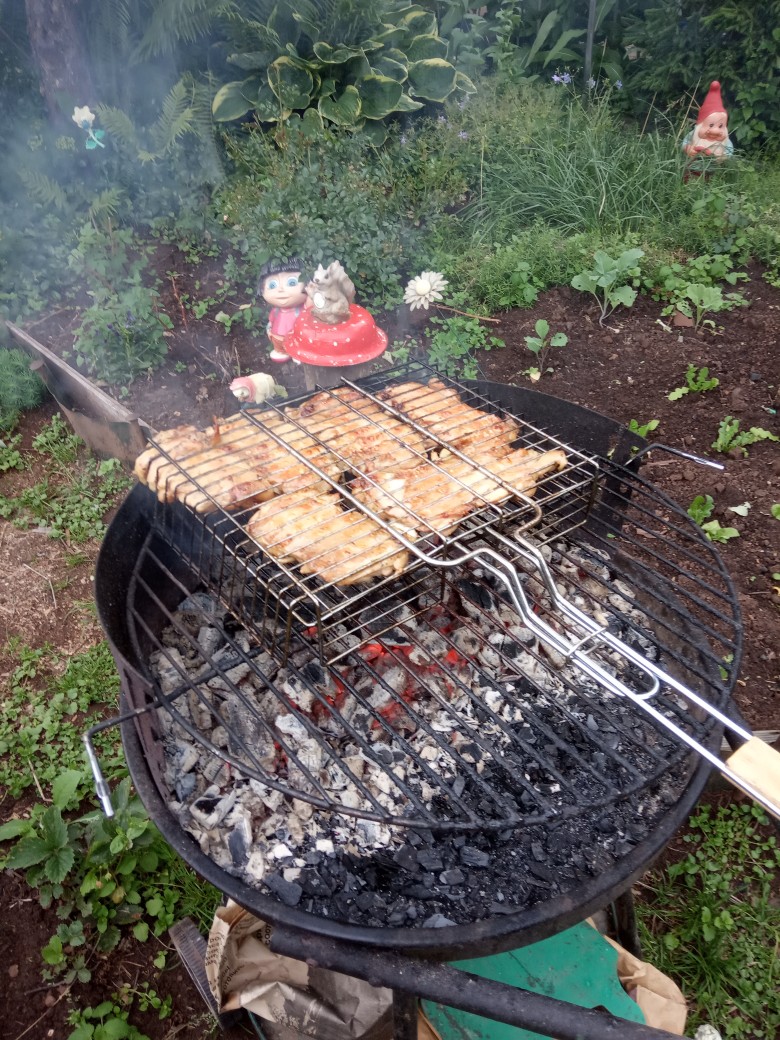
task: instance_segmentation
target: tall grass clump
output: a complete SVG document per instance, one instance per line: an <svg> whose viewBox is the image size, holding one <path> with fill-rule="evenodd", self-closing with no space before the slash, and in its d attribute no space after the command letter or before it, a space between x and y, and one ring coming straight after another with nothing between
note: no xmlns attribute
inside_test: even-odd
<svg viewBox="0 0 780 1040"><path fill-rule="evenodd" d="M635 128L625 129L603 102L587 108L573 101L559 112L557 119L539 127L521 144L508 137L497 142L490 155L479 193L464 214L477 237L498 241L534 221L542 221L568 234L599 231L624 233L653 227L689 210L691 195L703 190L705 185L683 184L683 157L673 135L662 135L656 131L642 134Z"/></svg>

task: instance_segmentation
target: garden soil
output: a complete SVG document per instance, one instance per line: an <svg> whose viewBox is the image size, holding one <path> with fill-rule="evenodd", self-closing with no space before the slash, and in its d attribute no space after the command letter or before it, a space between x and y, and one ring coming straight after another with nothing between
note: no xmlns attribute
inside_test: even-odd
<svg viewBox="0 0 780 1040"><path fill-rule="evenodd" d="M601 325L592 299L565 287L543 293L533 308L508 311L489 330L507 345L478 357L480 376L500 382L532 387L526 372L536 361L524 344L539 317L568 336L568 345L550 350L547 371L535 385L545 393L586 406L625 423L659 421L650 439L723 463L721 472L654 450L642 473L686 510L695 496L710 494L716 503L713 518L740 532L720 549L737 591L745 629L745 652L735 693L736 703L754 730L780 730L780 578L780 521L771 515L772 504L780 503L780 444L769 441L723 456L712 449L720 421L729 415L739 420L743 431L758 426L780 436L780 293L752 269L750 281L739 287L751 305L716 317L715 328L671 328L661 316L662 305L642 296L630 310L620 309ZM153 1040L195 1040L210 1035L203 1002L174 955L161 973L151 963L160 945L126 938L112 954L97 964L91 981L72 990L42 985L40 951L57 927L53 914L42 910L19 874L7 871L0 879L0 1040L65 1040L70 1030L66 1023L68 1006L94 1006L126 983L136 986L145 981L162 996L173 995L174 1015L160 1022L151 1011L131 1018ZM229 336L209 317L197 321L178 304L192 294L197 273L200 296L218 287L218 266L208 275L176 263L176 280L169 279L163 303L175 321L167 364L150 378L137 380L126 393L106 388L156 430L190 422L203 425L238 408L227 387L236 373L271 370L292 395L304 387L298 365L271 366L263 339L236 325ZM34 647L47 641L72 655L100 637L97 624L83 604L90 599L97 546L89 546L80 564L66 558L75 551L36 532L19 532L6 522L0 533L0 644L14 634ZM72 346L76 312L62 310L27 327L42 343L64 354ZM720 381L717 389L669 402L668 393L684 385L687 365L705 366ZM420 328L420 316L399 313L378 318L393 340ZM22 429L26 446L52 414L51 403L24 418ZM0 819L22 814L30 799L17 802L0 792ZM14 664L5 651L0 658L0 681L6 681ZM12 494L17 475L0 475L0 493ZM746 517L728 511L749 502ZM33 470L23 479L37 480Z"/></svg>

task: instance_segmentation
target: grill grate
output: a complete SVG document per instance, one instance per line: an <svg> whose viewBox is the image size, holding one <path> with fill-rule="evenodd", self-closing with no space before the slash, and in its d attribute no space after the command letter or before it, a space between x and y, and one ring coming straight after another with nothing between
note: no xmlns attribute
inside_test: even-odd
<svg viewBox="0 0 780 1040"><path fill-rule="evenodd" d="M597 492L600 470L597 461L526 422L518 420L488 399L416 362L366 380L317 394L322 411L312 413L311 397L304 396L279 407L248 407L241 412L246 424L228 435L237 456L247 451L254 432L262 432L306 469L295 485L296 493L313 494L328 490L338 495L342 542L350 546L348 567L358 571L368 560L358 536L368 517L385 536L384 560L393 574L350 585L327 581L298 564L281 562L279 543L265 541L265 549L245 530L257 506L229 511L224 507L225 464L206 466L194 456L175 462L162 442L153 442L169 463L162 498L171 497L183 480L197 512L176 502L159 505L154 526L240 620L287 656L293 631L316 636L321 661L335 662L367 639L359 616L369 606L380 616L402 603L413 604L430 578L430 566L450 567L465 560L486 532L512 530L515 536L532 528L539 543L564 535L585 522ZM539 453L564 451L566 467L538 478L532 499L512 477L500 478L481 461L490 441L490 428L468 439L467 421L461 412L451 419L440 416L437 394L429 385L433 377L464 404L515 429L512 447ZM376 436L390 458L415 459L417 466L403 502L365 466L371 452L361 443ZM317 511L307 498L298 539L316 546L322 537ZM491 501L488 492L467 488L455 460L499 487L503 502ZM454 525L446 519L452 497L468 490L472 500L468 512ZM414 419L407 402L388 399L393 389L412 382L422 384L413 397ZM391 526L372 506L377 491L402 518ZM446 489L427 494L422 481L446 479ZM269 494L282 489L271 480L263 486ZM424 502L422 514L409 505L409 499ZM252 492L241 483L243 498Z"/></svg>

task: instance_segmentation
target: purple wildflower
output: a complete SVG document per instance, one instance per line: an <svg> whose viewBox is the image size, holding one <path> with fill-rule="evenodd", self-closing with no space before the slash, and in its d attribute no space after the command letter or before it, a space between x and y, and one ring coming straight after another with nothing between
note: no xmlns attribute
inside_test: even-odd
<svg viewBox="0 0 780 1040"><path fill-rule="evenodd" d="M588 81L588 87L591 89L595 88L596 84L596 82L595 78L591 77Z"/></svg>
<svg viewBox="0 0 780 1040"><path fill-rule="evenodd" d="M572 80L572 79L571 75L567 72L565 72L561 78L563 83L566 84L570 84Z"/></svg>
<svg viewBox="0 0 780 1040"><path fill-rule="evenodd" d="M553 74L551 78L554 83L558 84L564 82L563 78L557 74Z"/></svg>
<svg viewBox="0 0 780 1040"><path fill-rule="evenodd" d="M469 139L469 134L465 130L461 130L458 134L459 139L464 140L464 141Z"/></svg>
<svg viewBox="0 0 780 1040"><path fill-rule="evenodd" d="M402 146L407 144L407 137L405 133L402 133L400 136L399 141Z"/></svg>
<svg viewBox="0 0 780 1040"><path fill-rule="evenodd" d="M615 84L617 90L621 90L623 89L623 85L622 80L618 79Z"/></svg>
<svg viewBox="0 0 780 1040"><path fill-rule="evenodd" d="M438 122L443 124L447 124L447 118L445 114L443 113L439 113L438 117Z"/></svg>

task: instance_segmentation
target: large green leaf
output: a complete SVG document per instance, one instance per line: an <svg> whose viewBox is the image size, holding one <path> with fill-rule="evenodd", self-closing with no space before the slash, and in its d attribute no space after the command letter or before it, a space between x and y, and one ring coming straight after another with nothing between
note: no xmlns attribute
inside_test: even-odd
<svg viewBox="0 0 780 1040"><path fill-rule="evenodd" d="M254 105L255 114L260 121L271 122L284 121L290 114L290 110L283 107L278 98L273 92L268 84L264 82L256 94Z"/></svg>
<svg viewBox="0 0 780 1040"><path fill-rule="evenodd" d="M366 139L375 147L379 147L387 140L388 130L386 125L379 121L367 121L360 132L360 136Z"/></svg>
<svg viewBox="0 0 780 1040"><path fill-rule="evenodd" d="M447 58L447 43L434 33L416 35L405 48L409 62L415 62L431 58Z"/></svg>
<svg viewBox="0 0 780 1040"><path fill-rule="evenodd" d="M414 5L398 13L396 20L398 25L404 27L409 32L415 35L422 34L436 33L437 28L436 15L416 5Z"/></svg>
<svg viewBox="0 0 780 1040"><path fill-rule="evenodd" d="M392 48L403 41L407 35L407 30L403 27L385 25L382 31L373 35L370 44L379 44L387 48Z"/></svg>
<svg viewBox="0 0 780 1040"><path fill-rule="evenodd" d="M268 68L268 81L272 91L284 107L292 110L306 108L310 104L313 87L313 77L308 70L300 68L286 55L277 59Z"/></svg>
<svg viewBox="0 0 780 1040"><path fill-rule="evenodd" d="M250 51L246 52L239 52L228 55L226 59L228 63L232 64L245 71L264 69L268 66L273 59L275 52L261 51Z"/></svg>
<svg viewBox="0 0 780 1040"><path fill-rule="evenodd" d="M317 109L310 107L304 112L301 120L303 131L306 137L310 139L314 139L321 134L324 126L322 118Z"/></svg>
<svg viewBox="0 0 780 1040"><path fill-rule="evenodd" d="M530 66L537 53L544 44L549 34L560 17L560 13L556 10L552 10L547 14L540 27L523 63L524 67Z"/></svg>
<svg viewBox="0 0 780 1040"><path fill-rule="evenodd" d="M217 92L212 103L212 115L216 122L225 122L237 119L244 115L254 107L254 95L256 96L259 81L257 77L251 77L243 81L233 81L222 86Z"/></svg>
<svg viewBox="0 0 780 1040"><path fill-rule="evenodd" d="M404 112L411 112L416 111L424 107L423 103L414 100L406 94L402 94L397 106L397 111Z"/></svg>
<svg viewBox="0 0 780 1040"><path fill-rule="evenodd" d="M444 59L434 58L412 63L409 67L409 79L412 85L414 96L434 101L444 101L455 87L456 69Z"/></svg>
<svg viewBox="0 0 780 1040"><path fill-rule="evenodd" d="M370 74L359 81L357 85L360 92L361 102L361 115L370 120L379 120L384 118L397 108L402 92L402 85L390 77L374 74Z"/></svg>
<svg viewBox="0 0 780 1040"><path fill-rule="evenodd" d="M477 92L477 88L473 81L461 71L457 71L455 78L455 89L468 94L473 94Z"/></svg>
<svg viewBox="0 0 780 1040"><path fill-rule="evenodd" d="M72 770L66 770L57 776L52 784L52 800L55 805L61 809L65 809L75 794L77 789L83 778L83 772L80 770Z"/></svg>
<svg viewBox="0 0 780 1040"><path fill-rule="evenodd" d="M350 47L341 45L333 46L329 43L324 41L319 41L314 44L312 49L314 53L320 61L326 64L343 64L356 57L360 56L363 52L362 48L358 47Z"/></svg>
<svg viewBox="0 0 780 1040"><path fill-rule="evenodd" d="M300 24L291 11L288 3L282 2L276 4L268 20L268 28L278 36L280 45L297 44L301 31Z"/></svg>
<svg viewBox="0 0 780 1040"><path fill-rule="evenodd" d="M358 89L353 85L348 85L338 98L330 97L321 97L318 103L318 109L321 116L338 125L349 126L354 126L361 113L361 98Z"/></svg>
<svg viewBox="0 0 780 1040"><path fill-rule="evenodd" d="M407 66L384 55L381 55L374 60L373 71L381 75L389 77L399 83L404 83L408 77Z"/></svg>
<svg viewBox="0 0 780 1040"><path fill-rule="evenodd" d="M22 869L43 862L51 853L51 846L42 838L30 836L21 840L12 850L4 864L8 869Z"/></svg>
<svg viewBox="0 0 780 1040"><path fill-rule="evenodd" d="M570 29L562 32L559 38L553 47L545 56L544 65L545 67L553 61L566 61L571 60L569 56L572 52L567 47L568 43L573 39L583 34L586 31L582 29Z"/></svg>
<svg viewBox="0 0 780 1040"><path fill-rule="evenodd" d="M45 867L45 873L48 880L54 884L60 884L68 874L75 860L75 851L70 847L63 847L54 851L47 857Z"/></svg>

